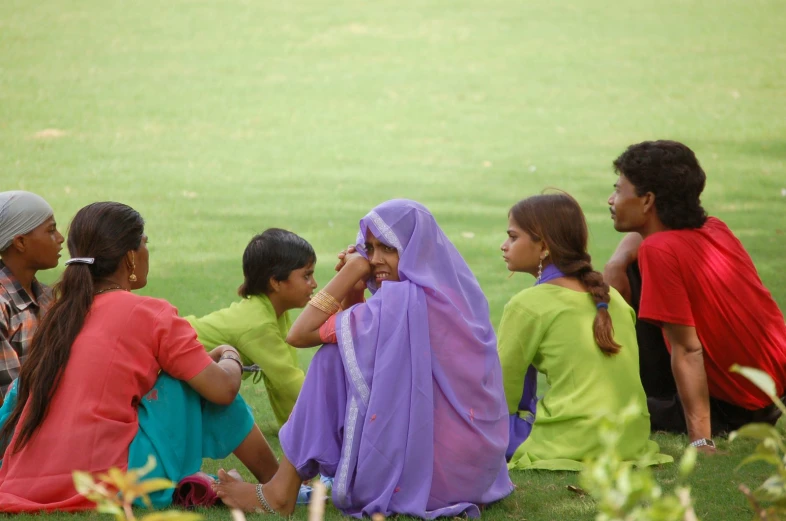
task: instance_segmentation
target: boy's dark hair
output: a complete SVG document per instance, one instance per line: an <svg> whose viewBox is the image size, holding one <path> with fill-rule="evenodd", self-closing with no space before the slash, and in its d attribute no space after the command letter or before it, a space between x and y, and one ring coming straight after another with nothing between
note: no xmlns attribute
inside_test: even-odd
<svg viewBox="0 0 786 521"><path fill-rule="evenodd" d="M270 228L252 238L245 250L243 256L243 264L244 282L238 289L238 294L245 298L266 293L270 290L269 284L271 277L279 281L287 280L291 272L315 263L316 257L314 250L308 242L294 233L278 228Z"/></svg>
<svg viewBox="0 0 786 521"><path fill-rule="evenodd" d="M689 229L700 228L706 222L707 214L701 205L700 196L705 186L706 176L693 151L685 145L676 141L661 140L657 141L647 141L629 146L626 151L613 162L615 173L624 175L636 188L637 195L642 196L649 192L655 194L655 208L662 223L669 229Z"/></svg>

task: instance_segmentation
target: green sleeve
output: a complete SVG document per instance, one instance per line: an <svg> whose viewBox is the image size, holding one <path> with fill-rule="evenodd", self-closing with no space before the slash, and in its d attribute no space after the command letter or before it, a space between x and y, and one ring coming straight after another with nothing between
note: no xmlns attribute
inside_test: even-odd
<svg viewBox="0 0 786 521"><path fill-rule="evenodd" d="M527 309L511 302L506 305L500 325L498 335L498 348L502 368L504 389L509 413L513 415L517 412L523 389L525 376L528 368L533 362L543 337L542 322L539 316Z"/></svg>
<svg viewBox="0 0 786 521"><path fill-rule="evenodd" d="M236 347L241 354L252 362L260 366L273 411L280 426L286 422L295 404L305 377L303 370L297 365L297 357L293 354L294 348L286 343L276 325L272 324L266 324L260 327L249 330L240 337Z"/></svg>
<svg viewBox="0 0 786 521"><path fill-rule="evenodd" d="M219 345L230 343L226 341L217 341L209 336L207 332L207 327L203 324L201 320L191 314L190 316L182 317L191 324L197 335L199 342L204 346L207 351L211 351Z"/></svg>

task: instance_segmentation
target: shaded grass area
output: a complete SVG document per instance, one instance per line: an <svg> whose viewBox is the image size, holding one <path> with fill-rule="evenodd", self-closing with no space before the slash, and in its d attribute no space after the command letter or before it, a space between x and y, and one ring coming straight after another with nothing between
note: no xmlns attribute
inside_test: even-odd
<svg viewBox="0 0 786 521"><path fill-rule="evenodd" d="M610 162L630 143L653 138L682 139L695 150L709 177L703 201L709 212L727 221L749 250L764 281L782 308L786 302L786 275L783 271L786 139L786 49L781 42L786 6L775 0L665 0L656 4L633 4L616 0L533 3L465 0L405 1L273 2L176 0L170 2L74 0L40 3L7 0L0 4L0 190L26 188L47 197L64 225L79 207L96 200L119 200L135 207L146 217L151 251L150 283L143 293L169 299L185 314L204 314L230 303L241 280L240 257L250 236L271 225L291 229L312 242L320 258L316 277L323 286L331 275L333 254L353 240L358 219L375 204L393 197L411 197L428 205L475 272L489 300L495 325L508 298L532 282L524 275L508 279L497 248L504 239L507 209L519 199L550 186L566 189L582 203L591 229L591 251L598 267L620 239L611 226L605 203L614 180ZM483 513L488 519L592 519L593 502L565 490L578 476L569 473L517 472L515 495ZM744 519L751 515L736 485L758 483L767 473L761 465L733 471L752 446L736 441L727 455L702 460L690 481L701 519ZM263 391L245 386L243 391L275 446L275 426ZM678 457L686 440L658 435L664 451ZM655 470L665 487L675 481L675 466ZM227 518L225 510L210 510L209 519ZM40 278L52 282L61 270L56 268ZM314 350L303 350L301 360L305 368Z"/></svg>

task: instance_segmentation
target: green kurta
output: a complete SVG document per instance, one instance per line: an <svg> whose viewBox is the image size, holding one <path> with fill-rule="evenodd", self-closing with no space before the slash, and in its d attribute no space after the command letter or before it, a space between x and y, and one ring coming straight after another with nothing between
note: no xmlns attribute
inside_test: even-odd
<svg viewBox="0 0 786 521"><path fill-rule="evenodd" d="M639 360L635 329L635 313L619 294L612 288L609 309L613 323L615 341L623 347L615 356L605 356L594 341L593 326L596 308L590 295L547 283L524 290L512 298L505 308L498 335L506 398L510 415L517 413L527 368L531 363L546 376L549 388L537 405L535 420L530 437L518 447L509 464L509 469L582 470L582 460L597 454L601 447L593 419L605 412L619 412L635 399L642 412L639 419L629 424L618 445L618 450L623 459L634 459L651 452L650 465L673 461L670 456L658 454L659 449L656 443L649 440L650 424L645 395L639 376Z"/></svg>
<svg viewBox="0 0 786 521"><path fill-rule="evenodd" d="M284 341L291 326L291 321L287 311L278 319L272 304L266 295L248 297L225 308L200 318L192 316L185 317L191 324L197 333L199 340L209 351L222 344L231 345L239 351L244 364L254 363L259 365L273 411L280 427L286 422L294 406L304 380L304 373L299 364L296 349ZM251 373L244 373L244 378L249 377Z"/></svg>

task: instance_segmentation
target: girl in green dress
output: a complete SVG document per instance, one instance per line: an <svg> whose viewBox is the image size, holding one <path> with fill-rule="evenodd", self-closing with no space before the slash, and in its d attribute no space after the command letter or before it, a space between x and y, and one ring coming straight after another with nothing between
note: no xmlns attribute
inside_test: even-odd
<svg viewBox="0 0 786 521"><path fill-rule="evenodd" d="M617 449L625 460L645 457L650 464L673 461L670 456L658 454L658 445L649 440L650 424L645 395L640 379L634 312L617 292L604 282L601 274L593 269L587 249L588 230L582 210L576 201L566 193L533 196L520 201L509 212L507 239L501 247L509 271L527 273L537 278L536 285L517 294L506 304L498 335L498 341L506 398L511 416L511 445L508 452L510 469L582 470L582 461L597 454L601 447L595 426L597 417L607 412L619 412L634 400L642 411L639 418L627 425ZM522 399L528 388L534 390L536 372L530 365L545 375L549 387L540 401ZM515 424L523 417L532 424L525 440L514 438Z"/></svg>
<svg viewBox="0 0 786 521"><path fill-rule="evenodd" d="M238 290L241 300L201 318L191 316L185 317L196 331L200 342L209 350L223 344L234 346L238 351L244 364L257 364L267 391L273 412L280 427L286 422L297 399L304 380L304 373L299 364L296 350L285 341L292 322L288 310L305 307L317 285L314 276L316 256L312 247L306 240L291 232L281 229L271 228L256 236L249 243L243 255L244 282ZM251 375L244 372L244 379Z"/></svg>

